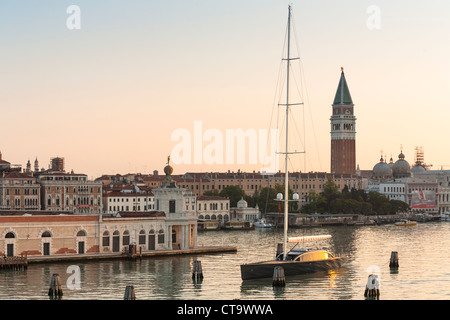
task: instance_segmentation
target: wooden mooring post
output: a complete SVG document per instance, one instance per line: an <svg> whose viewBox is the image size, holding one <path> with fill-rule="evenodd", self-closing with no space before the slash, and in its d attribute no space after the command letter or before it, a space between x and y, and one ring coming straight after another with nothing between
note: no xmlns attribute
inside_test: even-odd
<svg viewBox="0 0 450 320"><path fill-rule="evenodd" d="M278 266L274 268L273 279L273 286L285 286L285 277L284 268L280 266Z"/></svg>
<svg viewBox="0 0 450 320"><path fill-rule="evenodd" d="M136 298L134 286L126 286L124 296L124 300L136 300Z"/></svg>
<svg viewBox="0 0 450 320"><path fill-rule="evenodd" d="M376 298L378 299L380 295L380 282L377 274L370 274L368 278L364 294L364 297L372 298Z"/></svg>
<svg viewBox="0 0 450 320"><path fill-rule="evenodd" d="M277 246L276 253L276 257L274 258L278 258L278 256L284 252L284 248L283 243L278 243Z"/></svg>
<svg viewBox="0 0 450 320"><path fill-rule="evenodd" d="M203 273L202 268L201 261L197 260L194 260L193 265L192 279L195 280L203 280Z"/></svg>
<svg viewBox="0 0 450 320"><path fill-rule="evenodd" d="M55 274L57 273L53 274L51 279L48 294L50 298L61 298L63 295L63 293L61 281L59 274Z"/></svg>
<svg viewBox="0 0 450 320"><path fill-rule="evenodd" d="M392 268L397 268L399 267L398 256L398 252L392 251L394 252L391 252L390 262L389 267Z"/></svg>

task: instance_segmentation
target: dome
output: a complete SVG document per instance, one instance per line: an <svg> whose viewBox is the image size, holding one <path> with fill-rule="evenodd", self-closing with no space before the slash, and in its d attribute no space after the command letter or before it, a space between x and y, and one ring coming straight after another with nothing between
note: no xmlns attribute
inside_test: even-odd
<svg viewBox="0 0 450 320"><path fill-rule="evenodd" d="M237 207L240 208L247 208L247 204L248 205L246 201L242 199L237 202Z"/></svg>
<svg viewBox="0 0 450 320"><path fill-rule="evenodd" d="M427 170L419 163L421 162L417 163L416 164L411 170L412 173L419 173L424 172Z"/></svg>
<svg viewBox="0 0 450 320"><path fill-rule="evenodd" d="M373 168L373 176L377 178L382 177L388 177L392 176L392 172L391 168L388 164L384 162L383 158L381 156L380 162L376 164Z"/></svg>
<svg viewBox="0 0 450 320"><path fill-rule="evenodd" d="M395 178L407 177L410 176L410 165L405 159L405 155L401 152L399 155L399 159L395 162L392 168L393 174Z"/></svg>
<svg viewBox="0 0 450 320"><path fill-rule="evenodd" d="M166 165L168 166L165 166L164 171L166 175L171 175L173 173L173 169L170 165Z"/></svg>

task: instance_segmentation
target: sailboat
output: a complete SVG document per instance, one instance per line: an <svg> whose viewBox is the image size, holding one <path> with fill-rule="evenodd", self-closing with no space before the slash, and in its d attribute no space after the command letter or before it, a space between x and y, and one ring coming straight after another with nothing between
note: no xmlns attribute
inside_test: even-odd
<svg viewBox="0 0 450 320"><path fill-rule="evenodd" d="M331 235L323 235L309 236L290 238L287 237L288 227L288 202L293 200L288 200L288 154L296 153L298 152L288 152L288 124L289 106L294 105L289 103L289 74L290 60L299 59L290 57L290 40L291 18L291 6L289 6L287 37L287 58L282 60L287 60L286 105L286 118L285 122L286 134L285 159L285 193L284 201L282 194L277 194L277 199L284 202L284 241L281 248L277 248L277 254L273 260L244 264L240 266L242 280L268 278L273 277L275 267L283 267L285 276L296 275L339 268L347 261L347 257L343 255L335 255L327 250L323 249L302 249L294 247L289 251L287 251L287 243L302 243L323 240L331 238ZM294 201L298 201L298 194L294 194Z"/></svg>

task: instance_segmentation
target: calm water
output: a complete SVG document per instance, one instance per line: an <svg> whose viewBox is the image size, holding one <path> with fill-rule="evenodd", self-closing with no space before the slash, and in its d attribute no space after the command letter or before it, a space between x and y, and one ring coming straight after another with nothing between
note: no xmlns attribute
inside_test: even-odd
<svg viewBox="0 0 450 320"><path fill-rule="evenodd" d="M233 245L238 247L238 253L145 259L137 262L117 261L76 263L80 270L80 289L76 290L68 288L75 283L69 280L72 273L67 273L68 267L74 263L42 264L32 265L25 271L0 271L0 299L31 299L48 300L47 292L52 274L57 272L61 277L65 300L83 299L122 300L126 285L134 285L138 300L179 300L254 299L263 300L282 299L362 300L366 282L371 271L378 272L381 282L381 300L403 300L407 299L450 300L450 222L432 222L409 227L397 227L393 225L348 227L337 227L290 230L290 236L331 233L333 238L314 245L328 247L334 251L344 250L350 257L348 264L343 268L332 272L324 272L287 278L285 288L273 288L271 279L243 282L240 278L239 264L258 261L274 257L276 245L283 238L281 230L269 230L204 232L199 234L198 245ZM193 259L201 260L205 279L200 283L193 283L191 276ZM398 250L400 267L397 272L392 272L389 267L390 253Z"/></svg>

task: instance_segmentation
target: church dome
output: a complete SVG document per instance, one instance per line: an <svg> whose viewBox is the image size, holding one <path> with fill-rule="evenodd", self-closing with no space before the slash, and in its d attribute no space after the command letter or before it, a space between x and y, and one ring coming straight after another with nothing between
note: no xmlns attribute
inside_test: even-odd
<svg viewBox="0 0 450 320"><path fill-rule="evenodd" d="M392 172L391 168L388 164L384 162L383 157L381 157L380 162L376 164L373 168L373 176L376 178L381 178L388 177L392 176Z"/></svg>
<svg viewBox="0 0 450 320"><path fill-rule="evenodd" d="M398 157L400 158L394 163L393 168L393 174L395 178L407 177L410 176L411 168L410 170L410 165L405 159L405 155L401 152Z"/></svg>
<svg viewBox="0 0 450 320"><path fill-rule="evenodd" d="M419 173L424 172L427 170L419 163L421 162L417 163L416 164L411 170L412 173Z"/></svg>
<svg viewBox="0 0 450 320"><path fill-rule="evenodd" d="M237 207L240 208L247 208L248 205L247 202L243 199L239 200L237 203Z"/></svg>

